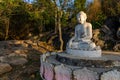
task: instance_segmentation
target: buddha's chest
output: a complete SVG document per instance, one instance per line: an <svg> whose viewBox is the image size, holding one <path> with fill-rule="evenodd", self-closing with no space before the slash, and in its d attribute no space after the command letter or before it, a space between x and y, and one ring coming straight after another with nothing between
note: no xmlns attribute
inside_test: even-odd
<svg viewBox="0 0 120 80"><path fill-rule="evenodd" d="M86 25L77 25L76 27L76 31L82 31L80 32L86 31L87 27Z"/></svg>

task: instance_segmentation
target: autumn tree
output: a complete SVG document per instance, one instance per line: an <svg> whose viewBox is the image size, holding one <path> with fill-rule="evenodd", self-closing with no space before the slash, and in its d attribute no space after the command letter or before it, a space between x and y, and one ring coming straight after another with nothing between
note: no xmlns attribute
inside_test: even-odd
<svg viewBox="0 0 120 80"><path fill-rule="evenodd" d="M120 0L102 0L102 9L103 13L107 16L112 16L119 15L120 13Z"/></svg>
<svg viewBox="0 0 120 80"><path fill-rule="evenodd" d="M105 18L106 18L102 11L101 6L102 8L101 1L102 0L94 0L92 3L87 6L86 11L88 15L88 21L90 21L92 23L93 27L94 28L98 28L102 26L100 25L102 25Z"/></svg>

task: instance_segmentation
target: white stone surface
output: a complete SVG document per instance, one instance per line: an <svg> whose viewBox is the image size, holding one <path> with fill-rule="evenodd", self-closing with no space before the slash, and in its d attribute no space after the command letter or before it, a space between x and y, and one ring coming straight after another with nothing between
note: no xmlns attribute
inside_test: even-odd
<svg viewBox="0 0 120 80"><path fill-rule="evenodd" d="M120 72L116 70L112 70L114 71L110 71L102 74L104 75L101 76L101 80L120 80Z"/></svg>
<svg viewBox="0 0 120 80"><path fill-rule="evenodd" d="M85 68L81 69L78 69L73 72L74 78L74 80L97 80L98 78L97 73L96 73Z"/></svg>
<svg viewBox="0 0 120 80"><path fill-rule="evenodd" d="M66 67L62 64L63 65L56 66L55 69L55 80L71 80L72 76L72 70L70 68Z"/></svg>

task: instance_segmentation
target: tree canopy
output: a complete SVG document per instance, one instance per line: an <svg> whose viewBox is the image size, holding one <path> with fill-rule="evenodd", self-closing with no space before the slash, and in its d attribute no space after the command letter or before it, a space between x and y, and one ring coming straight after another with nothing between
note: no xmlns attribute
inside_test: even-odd
<svg viewBox="0 0 120 80"><path fill-rule="evenodd" d="M25 0L1 0L0 5L0 40L17 39L27 39L29 34L35 35L39 35L40 33L52 31L54 32L55 28L56 17L55 19L56 9L62 8L59 10L62 11L63 12L61 17L60 17L62 29L66 27L73 27L74 29L74 25L76 24L76 15L79 11L84 10L88 15L88 20L93 23L94 28L100 28L104 20L107 16L112 16L119 15L120 13L120 1L118 0L94 0L94 2L90 4L86 7L86 0L49 0L33 0L33 2L31 3L25 2ZM56 1L56 2L58 3L53 3ZM59 15L59 11L57 12ZM59 6L57 5L60 4Z"/></svg>

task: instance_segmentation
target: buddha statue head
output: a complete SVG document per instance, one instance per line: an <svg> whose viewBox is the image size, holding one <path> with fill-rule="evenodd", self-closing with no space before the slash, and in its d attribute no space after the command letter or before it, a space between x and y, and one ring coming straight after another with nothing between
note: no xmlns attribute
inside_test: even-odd
<svg viewBox="0 0 120 80"><path fill-rule="evenodd" d="M86 13L85 13L82 11L80 11L77 15L77 19L78 23L83 24L86 22L87 17Z"/></svg>

